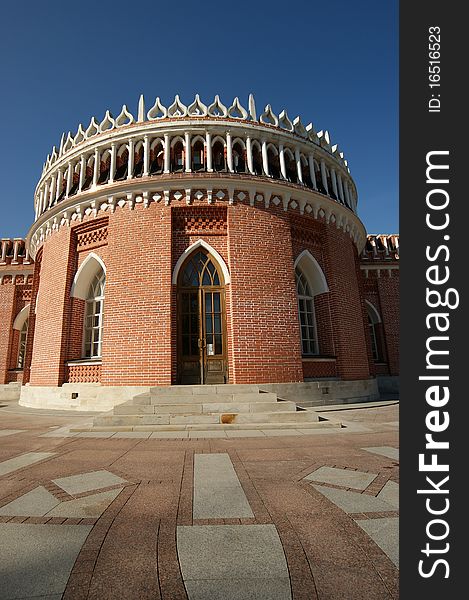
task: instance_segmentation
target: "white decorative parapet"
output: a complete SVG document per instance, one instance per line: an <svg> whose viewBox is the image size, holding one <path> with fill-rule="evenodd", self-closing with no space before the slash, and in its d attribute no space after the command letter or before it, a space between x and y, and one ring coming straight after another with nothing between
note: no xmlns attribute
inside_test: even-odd
<svg viewBox="0 0 469 600"><path fill-rule="evenodd" d="M36 218L58 201L80 191L74 184L86 180L84 169L90 170L92 162L98 177L89 181L94 185L109 183L109 179L98 176L108 168L104 159L107 151L111 153L112 141L125 145L128 151L132 145L135 154L139 142L143 142L145 136L162 137L166 131L172 137L183 134L183 152L187 156L190 149L185 147L185 134L189 128L189 140L199 134L202 126L212 133L212 138L219 136L223 139L224 153L231 156L235 139L239 138L242 142L244 155L250 153L254 142L274 147L272 151L278 157L281 149L290 156L298 156L306 163L312 153L319 173L323 159L325 172L319 179L319 191L324 192L356 211L357 193L343 154L336 145L332 145L327 131L316 132L311 122L304 126L299 116L291 121L285 109L277 116L268 104L258 119L254 98L250 95L247 110L236 96L229 106L222 104L218 94L210 104L204 104L197 93L193 102L186 106L177 95L168 107L164 106L158 96L147 112L143 95L139 99L137 120L125 105L115 119L108 109L100 123L93 117L88 126L79 125L75 136L70 132L63 135L58 150L55 146L48 156L35 195ZM344 184L335 191L335 186L326 182L333 170ZM310 179L311 187L316 188L314 177L302 177L301 172L294 183L307 184ZM251 156L243 156L252 173L251 165L257 161ZM292 181L292 177L282 169L278 177ZM256 174L274 176L264 168L256 170ZM224 164L225 170L241 172L230 164ZM207 141L204 145L204 157L208 154ZM267 157L263 156L264 167L268 164ZM286 158L282 156L278 158L282 164ZM114 173L110 173L110 182L114 180Z"/></svg>
<svg viewBox="0 0 469 600"><path fill-rule="evenodd" d="M237 97L225 105L218 96L205 104L196 93L194 100L186 106L177 94L170 106L165 106L158 96L148 109L142 94L139 99L136 117L125 104L115 118L108 109L101 120L92 118L87 126L79 125L76 134L69 132L63 135L58 149L54 147L48 157L35 193L35 223L28 237L32 255L49 234L74 219L125 205L132 208L141 201L146 208L158 194L168 203L171 190L190 198L203 184L195 182L194 178L215 179L228 193L230 204L234 201L233 189L250 189L250 201L261 195L266 208L270 205L270 197L279 199L286 210L294 206L303 213L322 217L347 231L353 238L365 240L361 224L357 218L357 191L343 154L336 144L332 146L328 131L317 131L311 122L305 126L299 116L292 120L284 109L277 115L269 104L258 116L254 97L250 95L246 108ZM205 190L218 189L214 181L206 181ZM215 202L210 192L208 202Z"/></svg>

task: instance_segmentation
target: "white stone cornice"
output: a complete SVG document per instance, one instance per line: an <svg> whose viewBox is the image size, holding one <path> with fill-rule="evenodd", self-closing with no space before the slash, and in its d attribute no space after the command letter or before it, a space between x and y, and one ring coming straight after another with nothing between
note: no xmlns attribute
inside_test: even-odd
<svg viewBox="0 0 469 600"><path fill-rule="evenodd" d="M254 205L258 206L257 197L262 199L260 206L276 207L281 203L282 208L316 218L325 216L330 226L342 229L353 239L359 253L363 250L366 240L366 231L360 220L349 208L314 190L287 182L253 175L202 173L187 173L177 176L171 173L157 176L120 181L109 185L100 186L64 200L41 215L31 228L26 239L27 245L33 257L46 238L60 227L67 226L74 220L80 222L84 216L99 216L126 206L133 209L135 204L141 201L145 207L154 202L176 205L185 205L190 194L204 189L207 202L234 204L238 202L249 202L249 196L255 199ZM180 200L170 202L171 192L184 190ZM228 197L221 199L217 197L215 192L220 189L228 191ZM248 190L246 198L237 196L236 190Z"/></svg>

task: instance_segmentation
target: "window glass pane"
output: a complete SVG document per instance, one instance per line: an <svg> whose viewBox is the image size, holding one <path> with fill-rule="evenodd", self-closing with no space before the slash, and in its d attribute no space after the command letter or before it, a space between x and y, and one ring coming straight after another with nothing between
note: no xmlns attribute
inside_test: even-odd
<svg viewBox="0 0 469 600"><path fill-rule="evenodd" d="M212 325L212 319L211 315L206 315L206 334L210 334L213 332Z"/></svg>
<svg viewBox="0 0 469 600"><path fill-rule="evenodd" d="M215 315L214 316L214 329L215 333L220 334L221 332L221 316L217 314Z"/></svg>
<svg viewBox="0 0 469 600"><path fill-rule="evenodd" d="M190 321L191 333L193 334L197 334L198 336L198 315L197 313L193 313L194 314L191 314Z"/></svg>
<svg viewBox="0 0 469 600"><path fill-rule="evenodd" d="M220 293L219 292L215 292L213 295L214 305L214 312L219 313L221 312L220 295Z"/></svg>
<svg viewBox="0 0 469 600"><path fill-rule="evenodd" d="M183 335L182 340L182 349L183 355L188 355L189 353L190 344L189 343L189 339L190 339L188 335Z"/></svg>
<svg viewBox="0 0 469 600"><path fill-rule="evenodd" d="M206 313L211 313L212 311L212 294L210 293L206 293L205 296L205 305Z"/></svg>
<svg viewBox="0 0 469 600"><path fill-rule="evenodd" d="M198 341L198 336L191 336L191 355L197 355L199 354Z"/></svg>
<svg viewBox="0 0 469 600"><path fill-rule="evenodd" d="M215 335L215 354L218 355L222 354L222 336L220 335Z"/></svg>

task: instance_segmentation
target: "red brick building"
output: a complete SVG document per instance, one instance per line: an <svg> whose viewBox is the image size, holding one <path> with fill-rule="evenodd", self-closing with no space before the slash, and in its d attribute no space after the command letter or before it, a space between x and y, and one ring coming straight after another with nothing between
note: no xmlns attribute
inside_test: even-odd
<svg viewBox="0 0 469 600"><path fill-rule="evenodd" d="M0 389L12 391L11 382L22 382L21 402L28 405L107 409L145 387L178 384L258 383L267 386L296 385L301 395L312 389L309 381L340 399L377 397L377 375L389 382L398 374L398 236L368 236L357 214L357 191L342 153L325 132L316 132L311 124L304 127L299 116L291 122L285 110L277 117L269 106L258 116L251 96L247 110L237 100L225 107L217 97L208 107L197 98L187 107L177 97L168 109L157 100L147 112L141 97L136 120L125 107L115 120L107 111L104 119L65 137L47 160L35 193L35 220L25 240L2 240L0 263Z"/></svg>

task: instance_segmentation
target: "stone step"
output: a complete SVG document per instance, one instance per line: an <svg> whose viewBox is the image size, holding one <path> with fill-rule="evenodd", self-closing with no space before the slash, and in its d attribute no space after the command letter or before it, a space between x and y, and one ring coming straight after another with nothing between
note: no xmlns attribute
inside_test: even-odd
<svg viewBox="0 0 469 600"><path fill-rule="evenodd" d="M100 415L94 419L94 425L99 426L129 426L160 425L217 424L217 423L226 424L265 423L274 422L278 423L287 422L292 422L309 423L318 421L318 417L316 413L307 411L300 411L296 412L286 411L280 411L276 412L248 413L227 413L205 414L150 414L128 415Z"/></svg>
<svg viewBox="0 0 469 600"><path fill-rule="evenodd" d="M225 384L221 385L180 385L168 386L150 387L150 394L154 396L170 396L179 395L188 396L202 394L202 395L223 394L252 393L258 393L260 389L258 385L248 384Z"/></svg>
<svg viewBox="0 0 469 600"><path fill-rule="evenodd" d="M127 404L140 405L189 404L226 403L243 403L266 402L276 402L277 398L277 394L270 392L266 393L252 392L232 393L194 394L192 395L179 392L179 394L172 393L170 394L142 394L135 397Z"/></svg>
<svg viewBox="0 0 469 600"><path fill-rule="evenodd" d="M129 425L121 426L99 426L75 427L69 428L71 432L113 432L146 431L164 432L170 431L174 432L183 431L217 431L262 430L272 429L270 430L307 429L340 429L342 426L341 422L335 421L334 422L322 420L321 421L305 422L264 423L228 424L217 423L213 424L162 425L139 425L133 426Z"/></svg>
<svg viewBox="0 0 469 600"><path fill-rule="evenodd" d="M236 413L271 412L283 411L296 412L296 404L290 401L272 402L255 402L245 403L232 401L232 403L223 403L211 402L203 404L202 403L180 404L165 404L135 405L126 403L115 407L113 411L113 415L132 415L155 414L200 414L223 413L227 412Z"/></svg>

